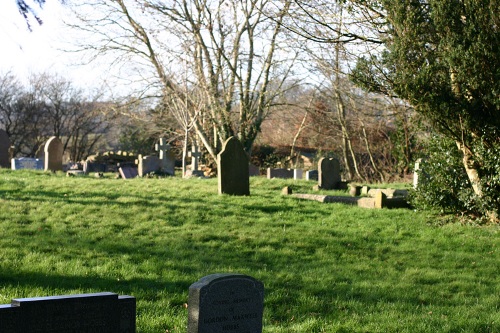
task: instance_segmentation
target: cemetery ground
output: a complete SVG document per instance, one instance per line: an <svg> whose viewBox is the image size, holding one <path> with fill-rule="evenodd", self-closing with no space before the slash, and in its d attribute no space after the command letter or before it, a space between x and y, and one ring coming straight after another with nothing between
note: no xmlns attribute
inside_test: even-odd
<svg viewBox="0 0 500 333"><path fill-rule="evenodd" d="M217 179L184 179L179 178L118 180L113 178L67 177L62 173L53 174L34 171L14 171L2 169L0 175L0 304L7 304L14 298L108 291L137 297L137 332L186 332L188 287L202 277L214 273L234 272L249 275L263 282L265 287L264 332L500 332L499 227L466 225L443 220L433 213L402 209L371 210L340 204L325 204L281 195L281 189L288 184L297 192L310 192L313 182L251 177L251 195L239 197L217 194Z"/></svg>

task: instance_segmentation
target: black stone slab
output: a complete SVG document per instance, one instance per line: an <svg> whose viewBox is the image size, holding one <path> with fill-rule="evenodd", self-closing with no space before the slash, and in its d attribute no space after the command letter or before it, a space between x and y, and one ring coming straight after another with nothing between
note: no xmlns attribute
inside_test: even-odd
<svg viewBox="0 0 500 333"><path fill-rule="evenodd" d="M0 332L4 333L68 333L72 332L87 333L124 333L135 332L135 298L130 296L119 296L114 293L104 292L102 293L84 294L27 298L13 299L10 305L0 305Z"/></svg>
<svg viewBox="0 0 500 333"><path fill-rule="evenodd" d="M262 324L264 293L264 288L261 282L249 276L238 274L214 274L205 277L190 286L189 291L188 309L189 313L188 324L188 333L262 333Z"/></svg>

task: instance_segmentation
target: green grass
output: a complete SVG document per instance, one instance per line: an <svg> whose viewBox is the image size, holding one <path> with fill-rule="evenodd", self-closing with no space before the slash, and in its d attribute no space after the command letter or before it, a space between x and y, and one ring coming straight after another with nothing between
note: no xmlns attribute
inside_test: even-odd
<svg viewBox="0 0 500 333"><path fill-rule="evenodd" d="M264 332L500 332L499 226L476 227L455 223L440 225L437 217L429 213L401 209L367 210L356 207L299 200L281 195L281 188L288 185L301 192L309 191L313 184L307 181L251 179L251 197L221 196L217 194L217 180L183 180L178 178L119 180L113 179L75 178L36 172L0 170L0 304L9 303L12 298L106 291L136 296L138 302L137 317L138 332L185 332L187 323L187 299L189 286L203 276L223 272L236 272L251 275L265 284Z"/></svg>

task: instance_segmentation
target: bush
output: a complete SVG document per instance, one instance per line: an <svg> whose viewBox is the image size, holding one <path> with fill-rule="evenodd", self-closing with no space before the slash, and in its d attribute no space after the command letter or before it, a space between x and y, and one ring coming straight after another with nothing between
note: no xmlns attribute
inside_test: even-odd
<svg viewBox="0 0 500 333"><path fill-rule="evenodd" d="M418 185L416 189L412 194L412 203L415 207L425 209L433 208L439 210L444 213L471 212L471 202L473 195L473 191L462 163L462 158L454 141L445 138L437 136L428 141L427 152L427 157L423 159L420 165L420 171Z"/></svg>
<svg viewBox="0 0 500 333"><path fill-rule="evenodd" d="M463 165L461 152L457 148L455 142L449 139L437 136L428 141L427 156L420 165L420 172L418 186L412 193L412 203L415 207L424 209L433 208L438 209L444 213L453 213L466 214L472 216L487 216L491 218L491 214L498 215L500 211L500 146L488 147L481 142L475 142L472 148L477 160L483 196L479 198L473 190Z"/></svg>

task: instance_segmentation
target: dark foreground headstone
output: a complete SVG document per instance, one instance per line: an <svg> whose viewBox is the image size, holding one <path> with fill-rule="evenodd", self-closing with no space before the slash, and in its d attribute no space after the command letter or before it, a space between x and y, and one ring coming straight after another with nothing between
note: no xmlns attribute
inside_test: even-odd
<svg viewBox="0 0 500 333"><path fill-rule="evenodd" d="M44 297L13 299L11 304L0 305L0 333L25 333L29 332L52 333L86 332L99 333L134 333L136 329L136 299L131 296L120 296L114 293L102 292L103 293L84 294Z"/></svg>
<svg viewBox="0 0 500 333"><path fill-rule="evenodd" d="M189 313L188 324L188 333L262 333L262 324L264 293L264 288L261 282L249 276L238 274L214 274L204 277L190 286L189 291L188 309Z"/></svg>
<svg viewBox="0 0 500 333"><path fill-rule="evenodd" d="M240 141L235 137L230 137L224 144L223 148L217 157L218 171L218 190L219 194L240 195L250 195L249 172L249 164L248 157Z"/></svg>

